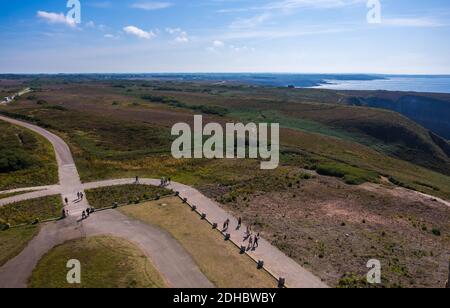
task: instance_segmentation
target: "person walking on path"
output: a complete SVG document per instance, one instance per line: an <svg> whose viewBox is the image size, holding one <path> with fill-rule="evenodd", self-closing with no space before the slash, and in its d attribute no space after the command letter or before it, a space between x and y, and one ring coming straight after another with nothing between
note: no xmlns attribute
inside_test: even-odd
<svg viewBox="0 0 450 308"><path fill-rule="evenodd" d="M66 196L64 200L66 205L68 205L68 198Z"/></svg>
<svg viewBox="0 0 450 308"><path fill-rule="evenodd" d="M136 176L135 179L135 184L139 184L139 176Z"/></svg>
<svg viewBox="0 0 450 308"><path fill-rule="evenodd" d="M240 217L238 218L238 222L237 229L235 230L239 230L241 228L242 224L242 218Z"/></svg>
<svg viewBox="0 0 450 308"><path fill-rule="evenodd" d="M250 235L249 240L249 242L247 250L249 250L253 249L254 245L253 247L253 236Z"/></svg>
<svg viewBox="0 0 450 308"><path fill-rule="evenodd" d="M227 217L227 219L224 223L223 228L225 230L227 230L229 226L230 221Z"/></svg>
<svg viewBox="0 0 450 308"><path fill-rule="evenodd" d="M259 247L259 234L255 237L253 245L253 250L254 250Z"/></svg>

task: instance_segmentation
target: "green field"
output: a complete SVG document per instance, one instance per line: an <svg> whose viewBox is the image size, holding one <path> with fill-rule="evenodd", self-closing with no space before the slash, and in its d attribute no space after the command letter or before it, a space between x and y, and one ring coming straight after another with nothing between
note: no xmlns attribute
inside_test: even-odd
<svg viewBox="0 0 450 308"><path fill-rule="evenodd" d="M116 186L101 188L99 188L86 191L86 196L90 203L95 209L109 207L116 203L119 205L132 204L138 201L154 200L158 196L162 197L173 194L172 191L162 188L144 185L130 185Z"/></svg>
<svg viewBox="0 0 450 308"><path fill-rule="evenodd" d="M61 217L62 210L63 206L61 198L58 194L57 196L51 196L28 200L10 204L0 207L0 220L11 225L29 224L34 222L37 220L42 221Z"/></svg>
<svg viewBox="0 0 450 308"><path fill-rule="evenodd" d="M216 184L231 186L241 185L236 172L237 168L253 180L270 177L274 180L292 168L318 167L322 165L338 164L351 173L340 177L349 184L358 184L365 181L378 182L377 175L396 178L407 187L429 194L450 199L450 179L447 175L448 159L423 128L395 113L377 109L336 105L340 95L333 92L308 90L296 91L281 89L250 88L242 86L220 86L191 84L139 83L127 81L118 81L111 84L93 83L68 85L61 91L35 92L36 100L24 101L9 110L14 113L25 115L31 120L51 128L68 142L72 150L83 181L138 176L156 178L168 176L175 180L199 187ZM282 167L269 174L254 169L258 162L194 160L177 161L170 157L170 126L177 122L191 122L193 113L202 112L188 107L198 105L227 107L227 113L216 114L204 113L204 122L215 121L221 123L233 120L279 122L283 128L281 132L282 152ZM175 106L165 102L183 102L183 106ZM40 99L46 101L48 105L36 104ZM48 107L56 105L64 107L59 109ZM385 129L395 133L386 134Z"/></svg>
<svg viewBox="0 0 450 308"><path fill-rule="evenodd" d="M6 262L19 254L27 244L39 231L39 227L35 226L27 226L23 227L15 228L3 231L0 231L0 266L3 266Z"/></svg>
<svg viewBox="0 0 450 308"><path fill-rule="evenodd" d="M28 286L31 288L161 288L166 286L166 284L152 264L142 252L134 245L122 239L110 237L93 237L68 242L53 249L40 260L31 277L30 277ZM80 260L81 266L81 284L71 284L67 283L66 277L68 270L66 266L67 262L72 259Z"/></svg>
<svg viewBox="0 0 450 308"><path fill-rule="evenodd" d="M43 138L25 129L0 121L0 191L15 188L19 188L31 186L40 186L57 183L58 179L56 162L53 149L50 144Z"/></svg>

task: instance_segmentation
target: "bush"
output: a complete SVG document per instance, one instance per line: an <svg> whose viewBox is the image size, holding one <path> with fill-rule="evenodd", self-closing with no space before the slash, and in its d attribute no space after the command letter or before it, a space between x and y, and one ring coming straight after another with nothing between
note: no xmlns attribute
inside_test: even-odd
<svg viewBox="0 0 450 308"><path fill-rule="evenodd" d="M434 228L432 231L433 235L437 236L441 236L441 231L438 229Z"/></svg>
<svg viewBox="0 0 450 308"><path fill-rule="evenodd" d="M367 182L372 182L377 183L379 177L377 173L372 171L365 170L360 168L335 162L328 162L326 163L322 163L317 166L317 172L322 175L335 177L342 178L347 184L352 185L358 185Z"/></svg>
<svg viewBox="0 0 450 308"><path fill-rule="evenodd" d="M8 149L4 149L0 151L0 171L5 173L12 172L25 169L30 167L36 163L34 160L23 151L18 149L14 150L15 151Z"/></svg>

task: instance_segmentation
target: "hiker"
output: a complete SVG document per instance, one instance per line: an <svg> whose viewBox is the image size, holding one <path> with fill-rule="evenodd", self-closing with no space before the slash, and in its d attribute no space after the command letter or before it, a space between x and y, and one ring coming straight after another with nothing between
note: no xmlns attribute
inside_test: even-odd
<svg viewBox="0 0 450 308"><path fill-rule="evenodd" d="M223 227L224 230L228 229L230 220L228 219L224 222Z"/></svg>
<svg viewBox="0 0 450 308"><path fill-rule="evenodd" d="M135 184L138 184L139 182L139 178L137 175L135 178Z"/></svg>
<svg viewBox="0 0 450 308"><path fill-rule="evenodd" d="M81 199L80 198L80 192L77 192L77 200Z"/></svg>
<svg viewBox="0 0 450 308"><path fill-rule="evenodd" d="M171 183L171 178L169 176L168 181L169 186Z"/></svg>
<svg viewBox="0 0 450 308"><path fill-rule="evenodd" d="M242 224L242 218L240 217L239 216L237 230L239 230L241 228Z"/></svg>
<svg viewBox="0 0 450 308"><path fill-rule="evenodd" d="M250 236L251 234L251 229L250 225L248 225L246 231L247 236Z"/></svg>
<svg viewBox="0 0 450 308"><path fill-rule="evenodd" d="M67 206L68 204L68 198L66 196L64 200L66 204Z"/></svg>
<svg viewBox="0 0 450 308"><path fill-rule="evenodd" d="M253 238L251 235L249 238L248 250L252 249L253 247Z"/></svg>
<svg viewBox="0 0 450 308"><path fill-rule="evenodd" d="M254 240L253 249L255 249L259 247L259 233L255 238Z"/></svg>
<svg viewBox="0 0 450 308"><path fill-rule="evenodd" d="M85 195L81 192L80 191L81 200L83 200L84 196Z"/></svg>

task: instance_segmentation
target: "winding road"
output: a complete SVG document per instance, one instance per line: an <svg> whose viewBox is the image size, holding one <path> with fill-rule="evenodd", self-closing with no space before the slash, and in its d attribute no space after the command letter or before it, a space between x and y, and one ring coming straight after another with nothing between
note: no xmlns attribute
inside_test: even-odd
<svg viewBox="0 0 450 308"><path fill-rule="evenodd" d="M58 136L40 127L0 115L0 119L9 123L27 128L45 137L53 146L58 165L59 175L59 185L36 187L8 191L3 193L32 191L0 200L0 206L12 203L40 197L61 194L63 198L68 198L69 202L66 208L69 212L69 217L61 221L46 224L42 227L40 232L19 255L12 259L0 269L0 288L11 287L26 287L27 281L36 265L42 256L54 247L68 240L89 236L105 234L124 238L138 245L151 260L157 269L163 276L169 286L187 288L204 288L213 287L212 283L203 275L191 257L168 233L153 226L132 219L114 210L98 212L87 220L79 222L82 211L89 207L88 201L84 198L81 202L75 202L77 192L95 188L121 185L133 183L135 179L121 179L102 181L82 184L71 153L66 143ZM247 253L256 261L263 260L265 268L275 277L282 277L286 279L286 286L296 288L324 288L328 287L322 281L272 245L268 241L261 239L257 250ZM220 225L227 219L231 220L231 225L236 225L237 219L227 212L216 202L208 198L194 188L178 183L172 182L168 188L179 192L181 198L187 198L190 204L196 205L199 212L206 214L207 219ZM247 226L243 225L239 231L234 229L227 231L231 236L231 241L240 246L245 244L242 235ZM140 184L156 186L160 185L160 180L152 179L140 179Z"/></svg>

